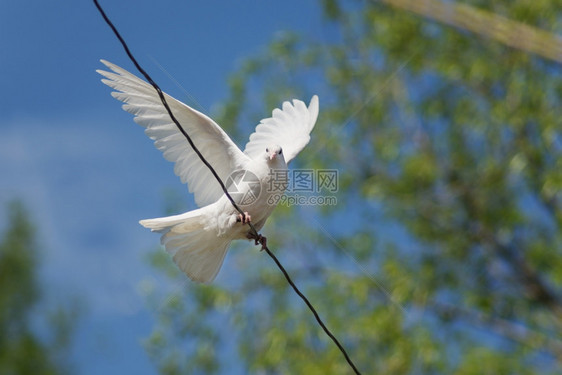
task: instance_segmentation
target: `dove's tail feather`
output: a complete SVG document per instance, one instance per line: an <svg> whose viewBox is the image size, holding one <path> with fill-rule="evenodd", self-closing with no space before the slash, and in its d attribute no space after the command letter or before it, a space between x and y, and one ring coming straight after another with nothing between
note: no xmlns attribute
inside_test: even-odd
<svg viewBox="0 0 562 375"><path fill-rule="evenodd" d="M218 237L216 231L210 230L204 226L202 218L203 212L201 208L184 214L140 221L142 225L162 234L161 242L181 270L186 273L188 277L194 281L208 283L214 280L223 263L231 239Z"/></svg>
<svg viewBox="0 0 562 375"><path fill-rule="evenodd" d="M183 214L159 218L142 220L139 223L143 226L150 229L155 232L166 233L173 228L176 231L184 233L203 228L201 217L204 212L200 209L195 209L197 210L190 211Z"/></svg>
<svg viewBox="0 0 562 375"><path fill-rule="evenodd" d="M185 272L190 279L200 282L208 283L214 280L223 263L228 247L231 243L231 239L217 238L216 234L203 230L180 234L175 234L171 231L162 236L162 243L180 269Z"/></svg>

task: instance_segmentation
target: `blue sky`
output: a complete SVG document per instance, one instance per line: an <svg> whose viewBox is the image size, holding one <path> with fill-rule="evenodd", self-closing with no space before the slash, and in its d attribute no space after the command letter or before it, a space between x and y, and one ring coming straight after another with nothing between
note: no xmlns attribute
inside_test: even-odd
<svg viewBox="0 0 562 375"><path fill-rule="evenodd" d="M188 192L173 173L173 165L165 161L130 115L124 112L94 70L102 68L101 57L134 72L123 50L90 1L68 1L48 2L35 0L24 2L0 1L0 110L0 203L3 208L10 199L21 198L29 209L39 232L39 241L43 254L42 276L49 298L63 300L68 296L77 296L87 305L87 311L80 321L72 355L78 374L123 373L150 374L157 373L140 346L140 340L151 332L153 322L138 285L155 274L144 258L158 243L158 237L140 226L138 220L162 215L165 190ZM101 4L126 40L137 58L164 90L185 101L185 94L156 66L155 60L198 101L208 114L227 95L227 76L237 68L247 55L259 53L277 33L294 29L312 38L323 39L323 27L317 2L288 0L282 2L250 1L192 1L100 0ZM7 224L2 214L0 228ZM229 282L219 276L217 282Z"/></svg>

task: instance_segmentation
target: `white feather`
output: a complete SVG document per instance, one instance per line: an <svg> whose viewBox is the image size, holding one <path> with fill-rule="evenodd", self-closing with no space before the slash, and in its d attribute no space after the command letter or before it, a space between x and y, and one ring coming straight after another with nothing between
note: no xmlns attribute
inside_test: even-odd
<svg viewBox="0 0 562 375"><path fill-rule="evenodd" d="M175 163L174 171L180 178L182 182L187 184L190 192L194 194L196 203L201 207L216 202L224 193L208 168L200 168L202 163L171 119L168 114L155 90L152 86L123 69L106 61L100 60L115 73L98 70L97 72L105 77L102 82L116 90L112 95L117 99L125 103L123 109L135 115L135 122L146 128L145 133L155 141L155 145L164 155L166 159ZM204 157L214 168L222 180L226 179L233 170L242 169L249 160L219 126L212 119L165 94L166 100L176 118L191 138Z"/></svg>
<svg viewBox="0 0 562 375"><path fill-rule="evenodd" d="M214 280L223 262L228 246L233 238L226 237L218 238L213 227L212 213L216 205L211 205L179 215L139 221L142 225L162 234L161 242L180 269L194 281L208 283Z"/></svg>
<svg viewBox="0 0 562 375"><path fill-rule="evenodd" d="M262 153L265 148L273 144L279 144L282 148L286 163L288 163L307 145L310 140L310 134L316 122L319 110L319 103L318 98L315 94L312 98L308 107L301 100L293 100L293 105L289 102L284 102L281 109L274 109L272 113L272 117L261 120L254 133L250 135L249 141L246 145L244 152L252 158L255 158Z"/></svg>
<svg viewBox="0 0 562 375"><path fill-rule="evenodd" d="M113 72L97 71L106 78L101 81L116 90L111 96L125 103L122 108L135 116L134 121L145 128L145 132L151 139L167 160L174 162L174 171L193 193L200 208L183 214L140 221L141 225L161 234L161 241L176 263L192 280L200 282L211 282L217 275L232 240L247 238L249 230L247 225L237 222L238 213L230 202L209 170L195 153L170 117L153 87L120 67L102 60ZM286 170L288 162L294 158L310 140L310 133L314 126L318 115L318 96L313 96L308 107L301 101L283 102L282 109L275 109L271 118L262 120L250 138L244 153L237 147L223 130L210 118L165 94L166 100L176 118L208 162L212 165L223 182L236 170L248 171L253 178L250 182L243 179L232 184L236 187L235 202L251 215L255 228L259 231L275 207L271 203L271 195L281 193L268 191L268 186L272 186L271 169ZM242 197L256 197L250 203Z"/></svg>

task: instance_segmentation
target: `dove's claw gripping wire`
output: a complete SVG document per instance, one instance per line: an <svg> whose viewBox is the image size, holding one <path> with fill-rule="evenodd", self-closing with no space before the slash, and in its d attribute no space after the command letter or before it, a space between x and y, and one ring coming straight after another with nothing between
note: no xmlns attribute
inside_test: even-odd
<svg viewBox="0 0 562 375"><path fill-rule="evenodd" d="M248 239L252 239L255 241L255 245L261 244L262 246L261 251L265 250L267 246L267 239L266 237L261 235L262 234L258 234L257 237L251 233L248 233L247 236Z"/></svg>
<svg viewBox="0 0 562 375"><path fill-rule="evenodd" d="M247 213L249 212L244 212L244 215L240 214L238 215L237 222L241 222L244 224L251 222L251 216Z"/></svg>
<svg viewBox="0 0 562 375"><path fill-rule="evenodd" d="M262 246L260 251L262 251L266 249L267 245L267 239L266 237L259 234L258 235L258 240L256 240L256 246L259 242Z"/></svg>

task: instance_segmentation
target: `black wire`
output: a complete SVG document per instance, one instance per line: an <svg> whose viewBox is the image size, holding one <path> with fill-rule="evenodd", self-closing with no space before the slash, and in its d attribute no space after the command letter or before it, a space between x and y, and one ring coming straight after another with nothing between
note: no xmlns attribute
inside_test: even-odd
<svg viewBox="0 0 562 375"><path fill-rule="evenodd" d="M304 294L301 293L301 292L293 282L289 275L285 269L274 254L266 247L264 249L268 254L275 262L282 272L290 285L299 296L304 301L311 311L319 324L325 332L333 341L337 346L344 356L349 365L351 366L355 373L360 375L359 371L349 356L346 351L337 339L325 325L319 316L316 310Z"/></svg>
<svg viewBox="0 0 562 375"><path fill-rule="evenodd" d="M183 128L173 114L160 87L156 84L145 70L139 64L132 54L123 38L109 19L97 0L93 0L95 5L105 21L112 30L122 45L126 53L137 69L156 90L163 105L174 123L187 140L202 162L206 165L220 185L223 191L234 207L240 214L244 215L244 213L237 205L230 195L221 179L213 167L204 157L194 143L191 138ZM274 261L298 296L304 301L311 311L319 324L328 336L332 339L344 356L349 365L351 366L355 373L360 375L359 371L343 347L337 339L325 325L319 316L316 310L303 293L299 290L290 277L288 273L277 258L265 244L265 238L259 234L251 222L246 222L250 227L252 236L255 238L256 244L261 243L263 248Z"/></svg>
<svg viewBox="0 0 562 375"><path fill-rule="evenodd" d="M155 83L149 75L140 65L132 54L123 38L109 19L99 4L97 0L93 1L104 19L119 40L125 50L126 53L137 69L154 88L168 113L174 123L185 137L194 151L211 172L220 185L222 189L238 212L244 216L244 213L236 204L233 199L229 194L224 184L214 169L203 156L190 137L176 119L171 110L160 87ZM248 222L252 230L257 236L257 232L251 223Z"/></svg>

